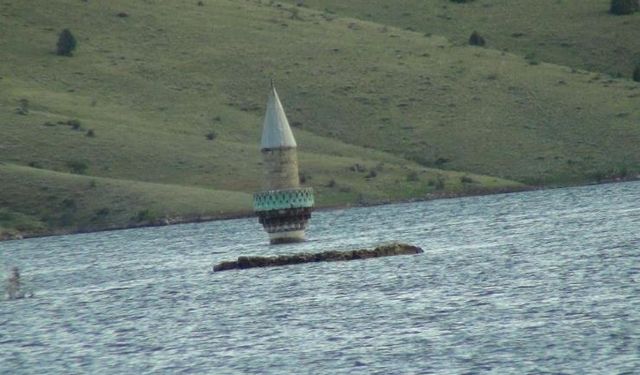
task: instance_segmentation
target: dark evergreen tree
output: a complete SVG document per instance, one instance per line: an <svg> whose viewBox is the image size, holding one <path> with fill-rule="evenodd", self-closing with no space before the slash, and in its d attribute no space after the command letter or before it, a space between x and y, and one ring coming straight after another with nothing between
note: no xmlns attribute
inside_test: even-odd
<svg viewBox="0 0 640 375"><path fill-rule="evenodd" d="M474 31L471 35L469 39L469 44L472 45L479 46L483 46L486 44L484 38L476 31Z"/></svg>
<svg viewBox="0 0 640 375"><path fill-rule="evenodd" d="M68 29L64 29L60 34L57 44L57 55L64 56L72 56L72 52L76 47L76 39Z"/></svg>
<svg viewBox="0 0 640 375"><path fill-rule="evenodd" d="M633 80L637 82L640 82L640 64L638 64L635 69L633 73Z"/></svg>
<svg viewBox="0 0 640 375"><path fill-rule="evenodd" d="M611 0L610 13L618 15L626 15L631 14L637 11L640 11L640 2L637 0Z"/></svg>

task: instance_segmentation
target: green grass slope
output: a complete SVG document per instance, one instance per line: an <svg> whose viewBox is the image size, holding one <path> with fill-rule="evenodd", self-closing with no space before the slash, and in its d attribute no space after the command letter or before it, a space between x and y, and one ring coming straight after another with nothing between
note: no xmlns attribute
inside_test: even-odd
<svg viewBox="0 0 640 375"><path fill-rule="evenodd" d="M538 60L618 76L631 77L634 68L640 61L640 14L617 16L609 13L610 0L561 1L557 0L516 1L508 0L476 0L464 3L455 3L449 0L403 0L391 2L384 0L304 0L305 6L329 12L336 15L347 16L413 30L429 34L447 36L454 44L465 45L471 33L477 31L484 36L490 48L505 50L524 56L530 56ZM292 4L298 0L286 0Z"/></svg>
<svg viewBox="0 0 640 375"><path fill-rule="evenodd" d="M640 86L629 81L603 78L596 74L548 64L533 65L519 56L492 50L458 46L443 38L353 19L337 17L313 10L264 1L209 0L198 6L195 1L14 1L0 3L0 87L0 185L0 232L92 230L183 218L209 217L244 212L250 207L250 193L260 188L261 167L258 146L269 78L274 78L300 146L300 166L306 184L315 187L320 206L381 202L450 194L521 188L525 183L556 184L580 183L617 174L636 174L640 154L637 150ZM73 57L54 56L58 31L69 27L79 42Z"/></svg>
<svg viewBox="0 0 640 375"><path fill-rule="evenodd" d="M250 212L250 197L246 193L116 179L77 175L3 163L0 167L0 179L3 185L3 193L0 197L0 205L4 208L0 212L0 229L9 232L13 230L35 234L48 233L54 228L63 232L74 231L87 231L140 225L161 224L191 220L205 219L215 214L223 216L226 211L241 214ZM137 211L131 209L138 207Z"/></svg>

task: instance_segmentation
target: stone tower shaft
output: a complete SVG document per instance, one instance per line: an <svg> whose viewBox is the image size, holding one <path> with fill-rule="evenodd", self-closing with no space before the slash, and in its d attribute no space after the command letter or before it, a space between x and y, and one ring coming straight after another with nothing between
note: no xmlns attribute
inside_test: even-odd
<svg viewBox="0 0 640 375"><path fill-rule="evenodd" d="M261 149L263 161L264 174L263 177L263 190L276 190L294 188L299 188L299 177L297 155L297 148L278 148L274 149Z"/></svg>

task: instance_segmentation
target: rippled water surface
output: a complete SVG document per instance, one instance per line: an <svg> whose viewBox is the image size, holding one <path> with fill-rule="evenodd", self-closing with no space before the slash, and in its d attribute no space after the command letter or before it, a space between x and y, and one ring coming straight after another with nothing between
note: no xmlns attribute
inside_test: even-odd
<svg viewBox="0 0 640 375"><path fill-rule="evenodd" d="M0 265L5 279L9 266L18 265L36 298L0 302L0 374L135 373L353 373L514 373L583 373L640 374L640 183L636 182L314 213L306 244L270 246L255 219L249 219L24 240L0 243ZM422 246L425 254L348 262L307 264L276 268L210 273L211 264L249 254L271 254L363 247L393 239Z"/></svg>

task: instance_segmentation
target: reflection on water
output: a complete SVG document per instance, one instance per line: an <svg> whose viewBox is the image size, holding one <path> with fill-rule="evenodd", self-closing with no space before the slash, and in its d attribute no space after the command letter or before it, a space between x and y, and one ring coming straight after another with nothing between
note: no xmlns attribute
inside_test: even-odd
<svg viewBox="0 0 640 375"><path fill-rule="evenodd" d="M514 373L635 373L640 366L640 233L640 183L617 184L323 212L314 214L306 243L268 247L266 236L255 219L247 219L36 239L0 243L0 267L6 280L10 266L20 267L21 277L35 288L36 298L0 302L0 373L129 373L134 371L169 373ZM211 264L245 255L271 255L296 252L363 247L396 239L423 247L425 254L348 262L311 264L210 274Z"/></svg>

